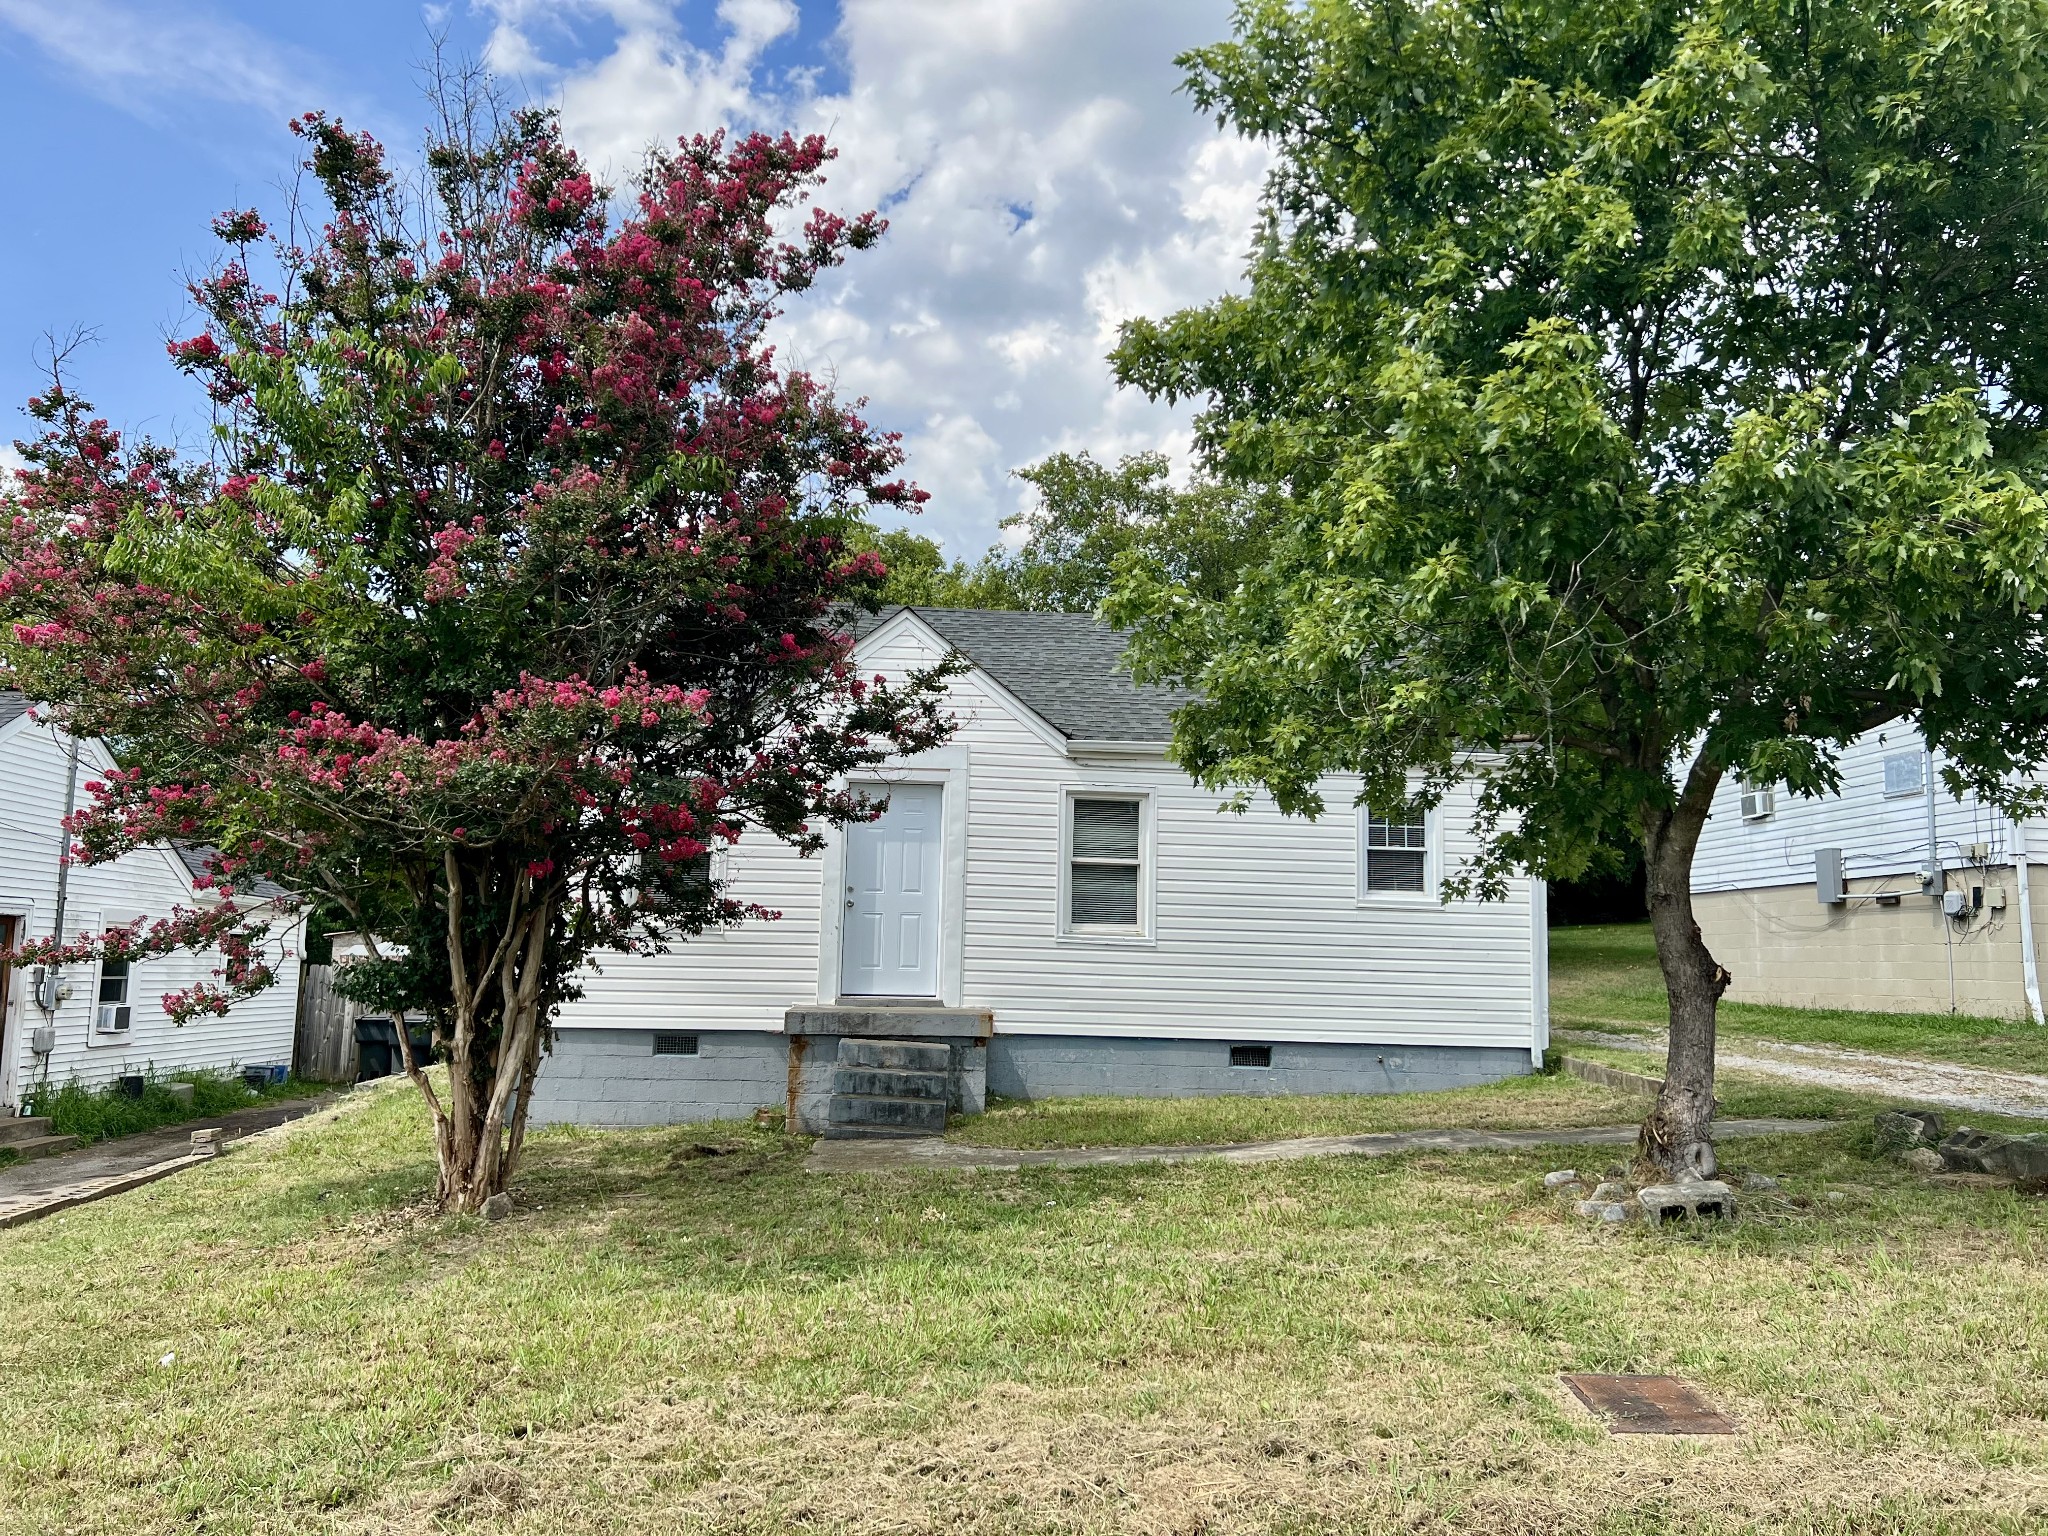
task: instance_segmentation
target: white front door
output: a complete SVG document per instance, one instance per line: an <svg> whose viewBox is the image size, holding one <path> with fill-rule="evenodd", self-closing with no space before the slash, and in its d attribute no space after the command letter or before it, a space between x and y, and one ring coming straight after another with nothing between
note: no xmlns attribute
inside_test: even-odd
<svg viewBox="0 0 2048 1536"><path fill-rule="evenodd" d="M943 786L899 785L889 789L887 809L878 821L849 825L841 950L841 995L935 998L938 991Z"/></svg>

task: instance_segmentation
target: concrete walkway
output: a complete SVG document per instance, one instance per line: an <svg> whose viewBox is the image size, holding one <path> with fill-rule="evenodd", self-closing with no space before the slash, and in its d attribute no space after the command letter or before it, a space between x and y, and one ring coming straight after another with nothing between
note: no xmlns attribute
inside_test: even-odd
<svg viewBox="0 0 2048 1536"><path fill-rule="evenodd" d="M215 1117L200 1118L146 1133L95 1143L73 1151L0 1169L0 1227L10 1226L150 1182L207 1159L190 1157L193 1131L218 1127L223 1143L294 1121L334 1101L324 1098L267 1103Z"/></svg>
<svg viewBox="0 0 2048 1536"><path fill-rule="evenodd" d="M1519 1151L1542 1146L1633 1145L1639 1125L1574 1129L1495 1131L1450 1129L1299 1138L1255 1143L1199 1146L1142 1146L1051 1149L1002 1149L929 1138L820 1140L805 1165L808 1171L837 1173L921 1169L974 1169L1007 1171L1029 1166L1084 1167L1180 1162L1207 1159L1236 1163L1260 1163L1321 1156L1381 1157L1411 1152ZM1715 1122L1716 1139L1821 1132L1843 1122L1778 1119L1736 1119Z"/></svg>

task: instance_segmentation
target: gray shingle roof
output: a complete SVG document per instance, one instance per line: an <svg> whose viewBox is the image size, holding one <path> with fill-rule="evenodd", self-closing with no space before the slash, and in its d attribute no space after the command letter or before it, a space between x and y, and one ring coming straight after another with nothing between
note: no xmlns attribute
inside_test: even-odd
<svg viewBox="0 0 2048 1536"><path fill-rule="evenodd" d="M27 712L29 706L25 695L14 691L0 690L0 727L4 727Z"/></svg>
<svg viewBox="0 0 2048 1536"><path fill-rule="evenodd" d="M210 862L218 852L210 846L179 842L173 842L172 847L182 864L195 879L208 876ZM238 893L259 900L270 900L290 894L285 888L267 879L258 877L252 880L231 880Z"/></svg>
<svg viewBox="0 0 2048 1536"><path fill-rule="evenodd" d="M909 609L976 667L985 672L1070 740L1163 744L1172 736L1172 712L1189 698L1179 690L1135 683L1119 664L1126 643L1120 633L1090 614L917 607ZM860 626L868 631L900 609L888 609Z"/></svg>

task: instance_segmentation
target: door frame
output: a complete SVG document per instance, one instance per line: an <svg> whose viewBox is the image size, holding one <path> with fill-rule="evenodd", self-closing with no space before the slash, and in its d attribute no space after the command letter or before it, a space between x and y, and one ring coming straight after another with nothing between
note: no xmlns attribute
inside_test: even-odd
<svg viewBox="0 0 2048 1536"><path fill-rule="evenodd" d="M895 784L941 785L941 837L937 1004L948 1007L961 1007L965 965L965 902L970 783L968 747L956 743L920 754L915 760L849 777L848 786L875 795ZM822 856L819 961L817 1003L824 1006L871 1004L876 1000L841 993L844 911L843 892L847 865L848 827L833 827Z"/></svg>

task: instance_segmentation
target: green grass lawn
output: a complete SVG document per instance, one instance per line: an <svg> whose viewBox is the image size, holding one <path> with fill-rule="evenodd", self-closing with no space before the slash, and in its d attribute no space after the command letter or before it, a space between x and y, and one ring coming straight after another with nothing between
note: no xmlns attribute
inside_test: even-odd
<svg viewBox="0 0 2048 1536"><path fill-rule="evenodd" d="M2048 1072L2048 1030L2022 1022L1942 1014L1889 1014L1722 1003L1718 1024L1723 1037L1835 1044L1887 1054L2030 1072ZM1551 931L1550 956L1553 1025L1561 1029L1590 1028L1619 1033L1662 1031L1666 1023L1666 997L1648 924L1567 927Z"/></svg>
<svg viewBox="0 0 2048 1536"><path fill-rule="evenodd" d="M538 1135L505 1223L432 1217L421 1204L432 1173L422 1110L395 1084L153 1187L0 1234L0 1530L28 1532L725 1532L1554 1533L2021 1533L2048 1521L2048 1203L2003 1191L1931 1185L1869 1155L1866 1127L1726 1146L1727 1162L1786 1181L1732 1229L1687 1233L1588 1227L1538 1190L1546 1166L1602 1166L1613 1150L976 1173L807 1174L804 1140L735 1127ZM1742 1421L1742 1437L1710 1441L1611 1438L1566 1399L1556 1379L1565 1370L1677 1371Z"/></svg>

